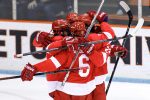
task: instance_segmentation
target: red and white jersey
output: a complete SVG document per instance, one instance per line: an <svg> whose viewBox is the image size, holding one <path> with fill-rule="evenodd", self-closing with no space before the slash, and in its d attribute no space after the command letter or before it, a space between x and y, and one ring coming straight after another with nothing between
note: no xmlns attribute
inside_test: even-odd
<svg viewBox="0 0 150 100"><path fill-rule="evenodd" d="M111 50L110 46L110 42L105 42L101 44L101 49L100 47L99 49L100 46L98 46L97 45L96 50L100 52L104 52L106 55L105 64L104 64L100 67L96 67L94 71L95 77L95 83L96 85L101 84L104 82L107 76L108 71L107 66L107 60L109 56L110 50L111 52L110 48ZM92 37L94 38L92 39L97 39L94 37L96 37L100 40L103 40L110 39L114 38L115 34L113 30L108 23L104 22L102 22L101 25L101 29L102 33L100 34L96 34L99 36Z"/></svg>
<svg viewBox="0 0 150 100"><path fill-rule="evenodd" d="M97 34L98 33L93 33L89 34L88 39L89 41L93 41L104 40L111 39L115 37L115 34L113 30L110 25L106 22L102 22L100 26L101 26L101 33ZM108 45L110 45L110 42L104 42L102 43L96 44L95 47L96 45L95 49L98 50Z"/></svg>
<svg viewBox="0 0 150 100"><path fill-rule="evenodd" d="M95 83L96 85L101 84L105 81L108 71L107 68L107 60L109 56L110 50L111 52L110 48L111 50L110 46L110 42L104 42L100 44L97 44L95 45L95 49L99 52L103 52L104 56L105 54L105 58L104 60L105 64L104 64L100 67L96 67L94 71L95 77ZM104 22L102 22L100 26L101 28L101 32L102 30L101 34L89 34L89 37L88 37L90 41L103 40L110 39L114 38L115 34L113 30L108 23Z"/></svg>
<svg viewBox="0 0 150 100"><path fill-rule="evenodd" d="M67 81L64 86L61 85L64 78L66 74L65 72L63 73L58 73L54 75L49 75L51 76L46 78L49 82L51 90L51 92L55 90L56 89L60 91L64 92L71 95L84 95L88 94L94 90L96 85L100 83L99 80L105 80L100 77L104 74L107 74L107 67L106 63L108 56L105 49L102 50L104 51L98 51L102 48L108 45L110 43L103 43L99 44L96 44L94 48L95 48L89 56L87 56L81 52L78 57L73 67L71 68L82 67L88 67L88 69L71 72L69 76ZM66 69L70 67L72 60L75 55L73 52L66 50L57 50L59 51L54 51L47 54L47 60L44 61L34 65L38 70L38 71L43 72L52 71L62 69ZM89 41L93 41L100 40L109 39L114 37L114 33L113 31L107 23L103 22L101 28L102 26L103 33L101 34L88 34L90 35L88 37ZM59 47L62 45L60 41L56 41L56 42L50 44L49 47L50 48Z"/></svg>
<svg viewBox="0 0 150 100"><path fill-rule="evenodd" d="M57 76L56 74L47 74L46 77L48 84L48 91L51 92L52 92L56 90L56 86L57 80L56 82ZM42 48L46 46L42 46L44 45L38 43L36 40L38 38L38 34L34 39L33 44L35 47L42 47ZM51 37L51 42L52 42L58 41L63 39L63 36L53 36L55 37ZM52 52L47 54L47 58L49 58L57 53L58 52L53 51L55 52ZM49 49L53 47L54 49L55 47L56 46L51 46L51 43L47 46L47 50L49 47Z"/></svg>
<svg viewBox="0 0 150 100"><path fill-rule="evenodd" d="M81 52L80 53L73 67L72 68L84 67L88 67L88 69L71 72L67 81L64 86L61 85L64 78L66 74L65 72L63 73L57 73L55 78L53 78L55 82L56 85L57 83L57 90L64 92L71 95L85 95L91 93L95 88L95 83L94 79L93 72L95 68L96 67L102 66L104 63L104 58L103 54L98 52L95 49L90 56L87 56ZM57 70L61 69L65 69L69 68L75 55L76 54L72 51L70 51L67 49L68 50L64 50L60 51L53 56L49 55L51 56L46 60L34 65L39 72L45 72ZM51 46L61 45L59 44L62 42L57 41L51 44ZM91 61L95 61L95 57L99 59L96 59L97 62L95 63L99 66L94 66L96 65Z"/></svg>

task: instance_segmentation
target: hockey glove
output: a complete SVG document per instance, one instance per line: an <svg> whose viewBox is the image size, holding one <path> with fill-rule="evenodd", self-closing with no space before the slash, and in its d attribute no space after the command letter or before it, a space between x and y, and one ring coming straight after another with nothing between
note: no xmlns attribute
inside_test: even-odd
<svg viewBox="0 0 150 100"><path fill-rule="evenodd" d="M35 73L36 73L36 69L29 63L27 64L26 65L21 73L21 77L22 81L31 81L32 80Z"/></svg>
<svg viewBox="0 0 150 100"><path fill-rule="evenodd" d="M65 37L64 40L64 44L66 44L69 49L69 50L76 51L77 51L79 47L77 46L81 43L87 42L85 38L83 37L73 37L75 38L71 37Z"/></svg>
<svg viewBox="0 0 150 100"><path fill-rule="evenodd" d="M66 44L70 52L71 51L76 51L78 48L78 43L79 43L77 38L69 37L65 37L63 41L63 43L65 46Z"/></svg>
<svg viewBox="0 0 150 100"><path fill-rule="evenodd" d="M98 18L96 18L99 23L106 22L108 22L108 15L104 12L100 12L97 17ZM96 13L96 11L92 11L94 10L90 11L87 12L93 19Z"/></svg>
<svg viewBox="0 0 150 100"><path fill-rule="evenodd" d="M90 44L92 45L86 45L88 46L81 47L82 51L87 55L91 54L93 50L94 46L94 44Z"/></svg>
<svg viewBox="0 0 150 100"><path fill-rule="evenodd" d="M51 43L51 40L53 36L52 34L45 32L38 32L37 37L36 35L36 40L37 44L40 44L42 46L40 47L45 47ZM33 44L36 48L38 46L33 43Z"/></svg>
<svg viewBox="0 0 150 100"><path fill-rule="evenodd" d="M108 22L108 15L104 12L102 12L98 14L97 18L96 18L99 23L106 22Z"/></svg>
<svg viewBox="0 0 150 100"><path fill-rule="evenodd" d="M121 58L125 58L127 56L128 50L124 47L117 45L113 45L111 49L110 57L111 56L120 56Z"/></svg>

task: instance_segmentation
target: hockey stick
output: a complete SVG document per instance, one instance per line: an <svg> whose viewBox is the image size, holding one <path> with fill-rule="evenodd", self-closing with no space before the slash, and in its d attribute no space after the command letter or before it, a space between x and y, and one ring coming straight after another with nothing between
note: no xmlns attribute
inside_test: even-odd
<svg viewBox="0 0 150 100"><path fill-rule="evenodd" d="M120 1L120 4L121 6L125 11L128 15L129 20L127 29L125 35L125 36L128 35L131 24L133 17L132 13L129 7L124 1ZM106 96L108 92L113 78L117 65L119 60L119 56L118 56L116 61L112 72L107 86L106 91ZM122 46L124 46L124 45L126 41L127 40L123 40Z"/></svg>
<svg viewBox="0 0 150 100"><path fill-rule="evenodd" d="M104 0L102 0L95 15L94 18L93 18L91 23L87 30L85 35L84 38L88 38L87 37L89 34L92 28L99 13L104 3ZM78 50L75 55L69 68L70 70L72 68L75 63L76 60L78 56L80 51L80 47L78 47ZM64 78L63 83L62 81L62 86L64 86L66 81L67 81L68 77L69 77L70 71L69 71Z"/></svg>
<svg viewBox="0 0 150 100"><path fill-rule="evenodd" d="M130 26L133 18L132 15L132 14L129 7L128 6L124 1L121 1L120 4L125 10L127 12L129 19L128 27L126 32L125 37L129 32ZM111 74L107 87L106 92L106 96L108 92L113 78L115 71L116 70L119 59L119 56L118 56L114 66L114 68ZM134 29L131 34L134 36L141 28L143 26L144 20L143 18L142 18L138 20L138 24L137 25ZM122 44L122 46L124 46L126 41L126 40L125 38Z"/></svg>
<svg viewBox="0 0 150 100"><path fill-rule="evenodd" d="M79 46L86 46L91 44L95 44L104 42L113 41L117 41L121 39L125 39L133 37L133 36L129 34L128 36L124 37L118 37L115 39L109 39L96 41L88 42L80 44ZM54 71L50 72L40 73L35 74L34 76L42 75L47 74L56 74L62 72L74 71L78 70L82 70L84 68L72 68L70 69L66 69ZM0 80L4 80L13 79L19 78L22 76L10 76L12 77L8 77L0 78ZM28 52L30 53L26 53L17 55L17 57L19 57L29 55L34 54L37 52ZM47 50L43 50L42 52L48 52L59 49L61 48L52 48L54 49ZM41 53L41 51L36 51L38 52L36 53ZM63 47L61 47L65 49L67 48Z"/></svg>
<svg viewBox="0 0 150 100"><path fill-rule="evenodd" d="M115 74L115 70L116 70L119 59L119 56L118 56L116 61L115 64L115 65L112 72L107 86L106 93L107 95L109 90L114 74ZM140 30L144 23L144 19L142 18L141 17L138 21L138 23L134 29L131 34L133 35L131 36L135 36L138 31Z"/></svg>
<svg viewBox="0 0 150 100"><path fill-rule="evenodd" d="M65 69L59 70L48 72L41 73L37 73L33 76L36 76L48 74L55 74L65 72L72 71L76 71L84 69L87 69L87 67L82 67L84 68L79 68ZM0 78L0 82L2 80L7 80L12 79L21 78L20 74L19 76L13 76Z"/></svg>
<svg viewBox="0 0 150 100"><path fill-rule="evenodd" d="M129 35L125 37L126 36L121 37L117 37L114 39L115 38L110 39L102 40L95 41L87 42L79 44L79 46L87 46L88 45L101 43L106 42L113 41L111 42L117 41L123 39L131 38L132 37L132 33L131 35ZM63 47L49 49L47 50L42 50L33 52L29 52L20 54L15 54L14 57L16 58L20 58L24 56L32 55L40 53L50 52L56 50L63 49L67 49L67 46L61 46Z"/></svg>
<svg viewBox="0 0 150 100"><path fill-rule="evenodd" d="M37 51L24 53L20 54L16 54L15 53L14 58L20 58L24 56L32 55L41 53L50 52L56 50L58 50L63 49L61 50L66 49L67 49L67 46L61 46L61 47L49 49L45 50L41 50Z"/></svg>
<svg viewBox="0 0 150 100"><path fill-rule="evenodd" d="M141 28L143 26L144 20L143 18L141 18L138 20L138 23L132 32L127 36L127 38L129 38L135 36L136 34ZM56 74L61 72L68 72L68 71L78 71L78 70L82 70L83 68L72 68L72 69L63 69L63 70L52 71L52 72L38 73L33 76L38 76L38 75L45 75L45 74ZM16 79L16 78L20 78L21 76L11 76L11 77L3 77L3 78L0 78L0 80ZM117 41L118 39L113 39L111 41L114 41L114 40ZM121 39L121 37L117 37ZM126 39L126 37L122 37ZM129 36L129 37L128 36ZM106 40L105 40L106 41ZM96 41L95 41L96 42ZM86 45L86 44L85 44ZM84 67L85 68L85 67Z"/></svg>
<svg viewBox="0 0 150 100"><path fill-rule="evenodd" d="M82 47L83 46L87 46L92 44L96 44L105 42L109 42L109 41L113 42L123 39L127 39L133 37L132 34L129 34L129 35L121 37L118 37L110 39L100 40L88 42L82 43L78 45Z"/></svg>
<svg viewBox="0 0 150 100"><path fill-rule="evenodd" d="M49 74L56 74L62 72L75 71L81 70L84 68L74 68L70 69L66 69L54 71L50 72L40 73L35 74L34 76L42 75ZM138 20L138 23L134 29L127 37L128 38L132 37L136 35L136 33L141 29L142 25L143 27L144 19L142 18ZM22 76L10 76L12 77L8 77L0 78L0 80L4 80L13 79L19 78ZM114 38L113 41L115 40L116 41L119 39L116 39L116 40ZM117 37L120 38L121 40L121 37ZM125 38L126 40L126 37L122 37ZM130 37L128 37L128 36L129 36ZM106 41L106 40L105 39L105 41ZM96 41L95 40L95 42L96 42ZM85 45L86 45L86 44L85 43ZM110 82L110 84L111 84L111 83ZM110 85L109 86L110 88ZM108 88L107 89L108 91Z"/></svg>

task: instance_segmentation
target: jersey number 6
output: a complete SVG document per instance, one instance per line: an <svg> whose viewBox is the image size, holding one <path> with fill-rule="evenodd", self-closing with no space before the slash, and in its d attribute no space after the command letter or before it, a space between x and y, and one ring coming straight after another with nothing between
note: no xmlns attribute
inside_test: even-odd
<svg viewBox="0 0 150 100"><path fill-rule="evenodd" d="M84 70L79 70L79 75L82 77L87 77L90 71L90 65L87 63L83 63L84 58L86 60L84 61L89 61L89 58L84 54L82 54L79 58L79 66L80 68L84 67L88 67L88 70L87 68L85 73Z"/></svg>

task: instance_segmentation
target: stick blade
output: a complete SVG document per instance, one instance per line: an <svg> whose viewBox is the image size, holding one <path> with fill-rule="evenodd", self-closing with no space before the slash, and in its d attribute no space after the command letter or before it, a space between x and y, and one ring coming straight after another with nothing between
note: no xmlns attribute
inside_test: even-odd
<svg viewBox="0 0 150 100"><path fill-rule="evenodd" d="M132 32L130 34L133 36L137 34L135 33L139 33L138 32L142 27L144 23L144 19L142 18L141 17L138 21L137 25L136 26Z"/></svg>
<svg viewBox="0 0 150 100"><path fill-rule="evenodd" d="M130 7L123 1L120 1L120 4L125 11L128 12L130 11Z"/></svg>

